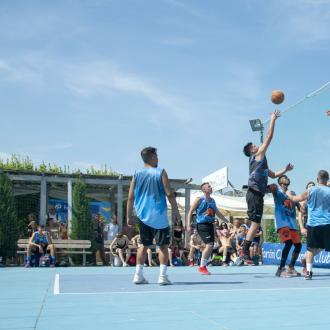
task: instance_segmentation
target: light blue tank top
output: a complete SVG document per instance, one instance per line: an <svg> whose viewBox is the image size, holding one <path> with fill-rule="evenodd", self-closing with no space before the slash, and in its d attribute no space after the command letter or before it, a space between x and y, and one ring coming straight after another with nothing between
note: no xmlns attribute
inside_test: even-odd
<svg viewBox="0 0 330 330"><path fill-rule="evenodd" d="M165 192L162 180L163 169L157 168L145 168L135 172L134 177L135 182L134 189L134 206L138 217L142 222L151 227L157 229L162 229L169 226L167 212L167 206Z"/></svg>
<svg viewBox="0 0 330 330"><path fill-rule="evenodd" d="M197 223L213 223L215 220L215 214L217 209L215 199L211 198L207 201L205 197L201 197L196 212L197 217L196 220Z"/></svg>
<svg viewBox="0 0 330 330"><path fill-rule="evenodd" d="M44 232L44 235L41 236L37 230L34 234L34 237L33 242L36 244L48 244L47 236L47 232Z"/></svg>
<svg viewBox="0 0 330 330"><path fill-rule="evenodd" d="M317 226L326 225L330 224L330 187L324 186L318 186L309 188L309 196L307 201L308 209L308 218L307 225L312 227Z"/></svg>
<svg viewBox="0 0 330 330"><path fill-rule="evenodd" d="M277 230L284 227L288 227L291 229L295 230L297 229L296 220L296 205L295 203L290 201L287 194L280 188L278 188L274 195L275 211L275 226Z"/></svg>

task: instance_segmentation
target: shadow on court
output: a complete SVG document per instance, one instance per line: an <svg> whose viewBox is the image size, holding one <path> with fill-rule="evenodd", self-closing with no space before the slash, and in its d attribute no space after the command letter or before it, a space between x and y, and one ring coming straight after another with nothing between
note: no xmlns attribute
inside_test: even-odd
<svg viewBox="0 0 330 330"><path fill-rule="evenodd" d="M243 284L247 282L237 282L239 281L233 282L224 282L214 281L210 281L204 282L206 281L200 282L195 282L197 281L190 282L184 281L186 282L173 282L173 285L179 285L177 286L184 285L192 285L190 286L197 285L213 285L226 284L224 285L233 284Z"/></svg>

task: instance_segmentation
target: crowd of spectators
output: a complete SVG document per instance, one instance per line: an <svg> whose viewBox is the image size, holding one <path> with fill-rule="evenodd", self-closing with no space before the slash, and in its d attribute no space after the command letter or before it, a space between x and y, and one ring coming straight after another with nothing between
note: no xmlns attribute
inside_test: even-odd
<svg viewBox="0 0 330 330"><path fill-rule="evenodd" d="M115 214L110 218L110 223L106 224L97 214L93 220L96 245L95 256L95 264L100 265L109 264L113 266L122 266L126 267L135 265L135 259L136 251L140 244L140 236L135 227L126 226L120 231ZM212 255L209 261L209 265L225 266L234 265L237 258L242 252L242 244L245 238L251 222L245 218L244 223L236 219L231 223L227 223L216 220L215 225L215 242ZM175 222L172 227L171 242L169 249L169 266L176 266L187 265L191 266L198 265L203 249L205 247L194 226L191 234L186 238L185 229L181 220ZM67 224L63 223L57 219L52 209L49 209L49 211L45 227L39 226L36 218L34 214L28 215L28 230L30 241L28 252L30 257L32 252L39 249L39 252L50 252L54 257L54 251L52 240L57 239L68 239L68 231ZM261 248L260 244L262 237L262 229L260 227L256 237L253 242L250 249L250 257L256 260L261 257ZM159 263L157 257L158 251L156 245L152 245L148 250L145 266L155 266ZM48 241L47 248L37 247L37 243L33 242L34 233L39 231L42 235L46 235ZM104 244L106 240L109 244L109 251L106 253Z"/></svg>
<svg viewBox="0 0 330 330"><path fill-rule="evenodd" d="M246 218L243 224L240 220L235 220L231 223L221 222L217 220L215 224L215 242L212 256L209 261L209 265L220 266L230 266L235 265L236 260L242 253L242 244L245 238L251 222ZM198 265L203 250L205 246L198 234L195 228L186 240L184 227L181 221L176 221L172 227L171 243L169 247L169 266L176 266L187 265L191 266ZM118 232L118 228L115 219L112 219L111 223L108 227L106 237L112 241L110 248L110 264L117 266L133 266L135 263L135 256L137 247L141 244L139 233L132 233L132 226L129 229L124 227L122 232ZM260 226L258 232L250 249L250 257L254 260L256 265L261 261L261 242L263 233ZM148 249L148 255L144 266L154 266L158 264L157 253L157 247L154 245ZM114 233L109 233L110 227L113 228Z"/></svg>

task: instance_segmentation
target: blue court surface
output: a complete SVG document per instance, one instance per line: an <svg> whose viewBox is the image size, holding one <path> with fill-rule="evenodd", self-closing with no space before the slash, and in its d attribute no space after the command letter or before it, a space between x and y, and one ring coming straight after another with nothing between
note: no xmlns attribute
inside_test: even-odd
<svg viewBox="0 0 330 330"><path fill-rule="evenodd" d="M159 268L145 268L144 274L151 284L145 285L133 285L132 279L135 268L92 267L41 269L7 268L0 269L0 329L42 329L46 330L59 329L110 329L157 329L217 329L221 330L242 329L316 329L325 330L330 328L330 269L314 269L313 281L306 281L301 278L278 278L274 276L276 266L249 267L210 267L211 277L197 274L197 267L177 267L168 269L169 278L174 282L172 286L160 287L157 282Z"/></svg>

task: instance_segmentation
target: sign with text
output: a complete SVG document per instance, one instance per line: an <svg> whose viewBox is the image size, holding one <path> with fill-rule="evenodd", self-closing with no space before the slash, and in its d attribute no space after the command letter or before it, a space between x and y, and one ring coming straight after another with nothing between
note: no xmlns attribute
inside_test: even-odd
<svg viewBox="0 0 330 330"><path fill-rule="evenodd" d="M282 250L285 244L277 243L270 243L264 242L262 246L263 263L267 265L274 264L279 266L281 258ZM330 253L323 250L318 254L314 258L313 266L317 267L326 268L330 268ZM302 266L301 259L304 258L306 250L306 244L302 244L302 249L300 253L296 264L299 266ZM291 254L290 252L287 263L289 263L291 258Z"/></svg>
<svg viewBox="0 0 330 330"><path fill-rule="evenodd" d="M224 168L218 170L203 178L202 180L203 184L205 182L209 182L213 189L213 191L218 191L227 187L228 185L228 167L224 167Z"/></svg>

